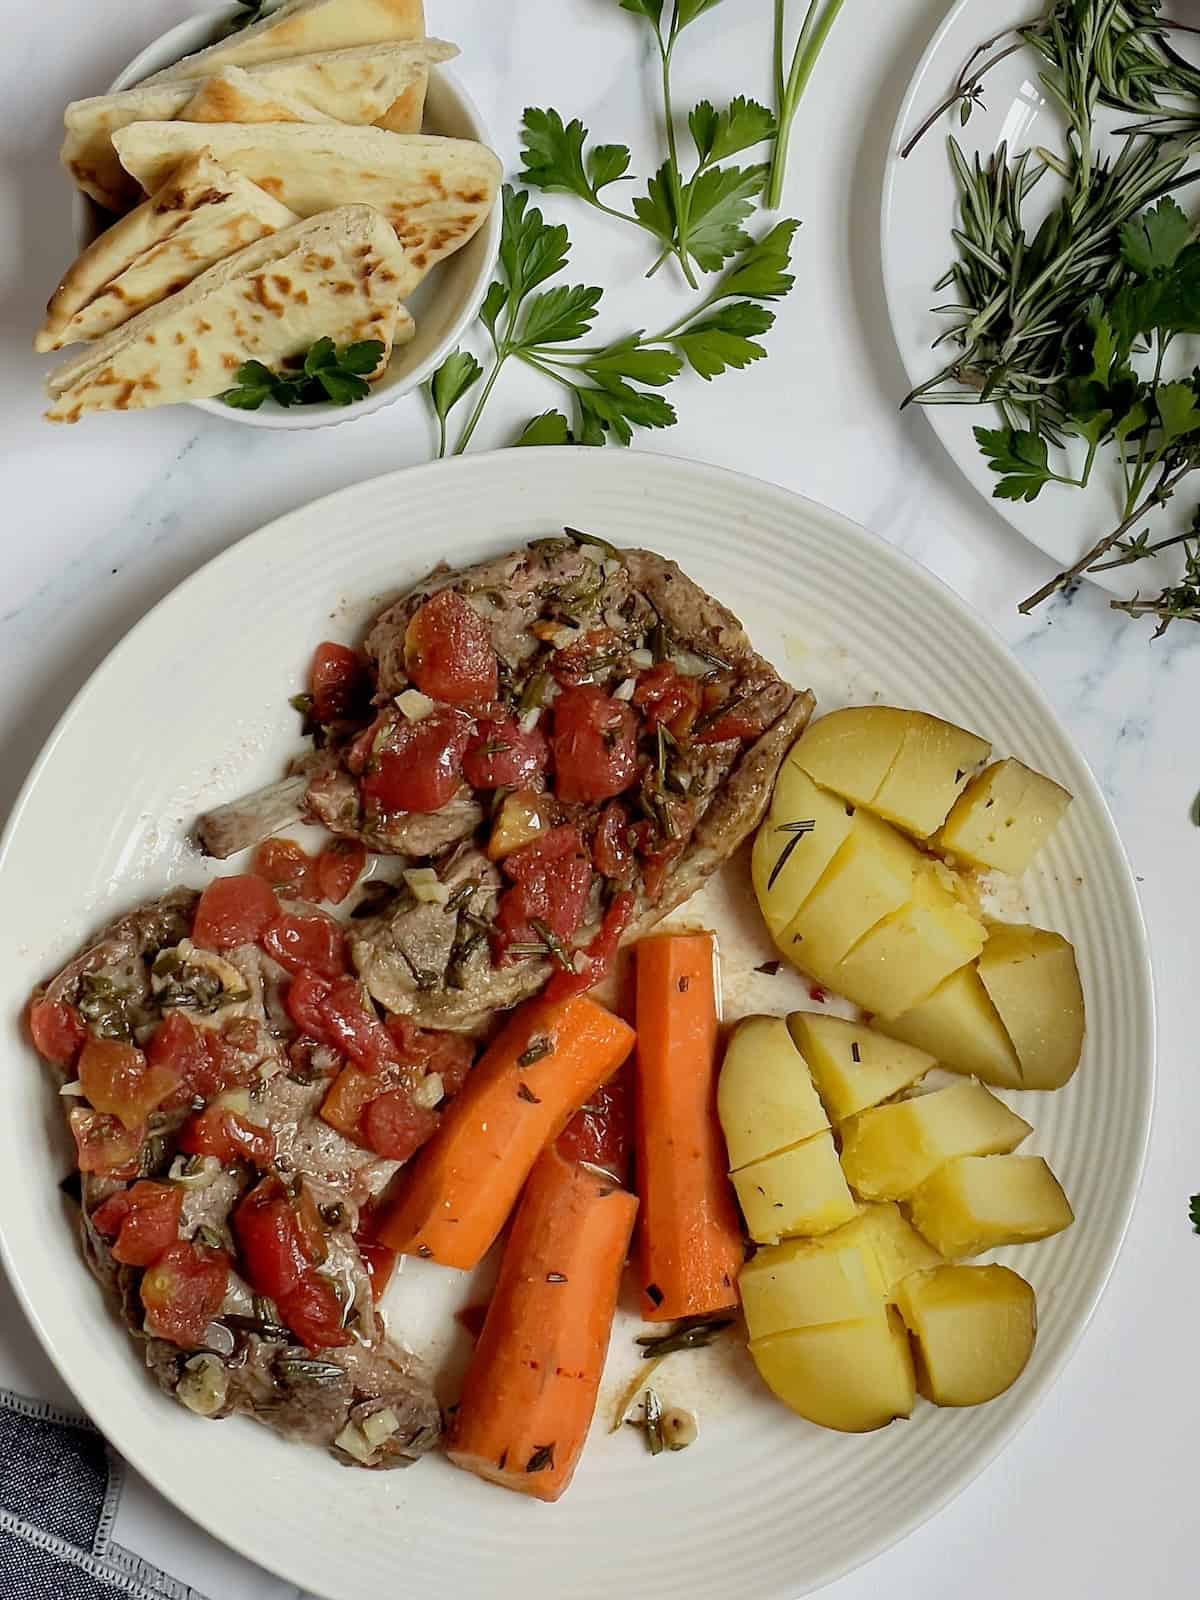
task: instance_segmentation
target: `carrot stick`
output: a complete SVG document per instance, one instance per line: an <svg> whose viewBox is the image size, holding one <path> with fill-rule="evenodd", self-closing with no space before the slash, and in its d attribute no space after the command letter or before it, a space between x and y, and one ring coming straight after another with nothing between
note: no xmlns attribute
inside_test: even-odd
<svg viewBox="0 0 1200 1600"><path fill-rule="evenodd" d="M592 1421L623 1269L638 1204L636 1198L587 1168L566 1159L552 1145L539 1158L526 1185L506 1247L497 1286L467 1374L459 1408L451 1422L448 1455L453 1463L501 1485L549 1502L558 1499L570 1483Z"/></svg>
<svg viewBox="0 0 1200 1600"><path fill-rule="evenodd" d="M487 1050L452 1103L435 1134L404 1173L398 1197L378 1230L379 1241L397 1251L425 1256L447 1266L468 1269L479 1263L499 1234L540 1151L560 1133L572 1114L617 1068L631 1050L635 1035L627 1024L582 995L552 1004L537 998L520 1007Z"/></svg>
<svg viewBox="0 0 1200 1600"><path fill-rule="evenodd" d="M643 941L636 946L638 1065L635 1090L637 1185L642 1204L637 1271L644 1319L658 1321L714 1312L737 1305L736 1279L743 1260L741 1233L726 1170L724 1148L716 1113L718 1023L715 988L715 948L712 936L667 934Z"/></svg>

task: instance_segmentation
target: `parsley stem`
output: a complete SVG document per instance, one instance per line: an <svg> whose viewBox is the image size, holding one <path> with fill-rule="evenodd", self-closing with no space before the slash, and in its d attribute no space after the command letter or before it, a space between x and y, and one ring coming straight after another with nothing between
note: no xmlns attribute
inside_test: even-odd
<svg viewBox="0 0 1200 1600"><path fill-rule="evenodd" d="M503 348L497 348L497 355L490 373L455 447L454 454L459 455L464 453L474 432L504 364L510 352L506 343Z"/></svg>
<svg viewBox="0 0 1200 1600"><path fill-rule="evenodd" d="M802 97L827 38L844 4L844 0L826 0L822 11L822 0L811 0L802 26L789 72L785 80L783 67L786 0L775 0L775 68L777 103L775 147L764 205L769 210L778 210L781 205L792 126Z"/></svg>
<svg viewBox="0 0 1200 1600"><path fill-rule="evenodd" d="M688 222L688 207L679 167L671 85L671 64L674 46L678 33L678 3L675 4L668 41L664 41L660 29L656 29L662 65L663 110L668 153L668 170L676 227L675 253L688 286L695 291L699 286L692 269L687 246Z"/></svg>

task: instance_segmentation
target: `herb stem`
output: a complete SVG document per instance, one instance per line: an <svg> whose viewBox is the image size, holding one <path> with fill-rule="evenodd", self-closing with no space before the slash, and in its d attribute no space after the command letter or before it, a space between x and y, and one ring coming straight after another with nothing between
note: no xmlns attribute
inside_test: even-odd
<svg viewBox="0 0 1200 1600"><path fill-rule="evenodd" d="M783 71L786 0L775 0L775 69L777 94L776 139L764 205L768 210L778 210L781 205L792 126L802 97L827 38L844 4L844 0L826 0L822 11L822 0L811 0L801 30L786 83Z"/></svg>
<svg viewBox="0 0 1200 1600"><path fill-rule="evenodd" d="M454 454L459 455L464 453L480 420L481 416L507 358L508 352L506 348L497 354L490 373L466 423L455 447Z"/></svg>
<svg viewBox="0 0 1200 1600"><path fill-rule="evenodd" d="M688 227L688 205L679 167L671 84L671 65L674 47L678 34L678 3L674 8L668 40L664 41L660 28L655 28L660 51L663 109L668 155L667 164L676 223L676 237L673 248L688 286L695 291L699 286L690 262L687 243Z"/></svg>

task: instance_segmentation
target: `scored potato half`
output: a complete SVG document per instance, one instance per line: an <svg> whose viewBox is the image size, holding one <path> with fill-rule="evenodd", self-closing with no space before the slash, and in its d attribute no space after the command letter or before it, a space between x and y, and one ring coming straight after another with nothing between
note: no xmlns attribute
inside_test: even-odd
<svg viewBox="0 0 1200 1600"><path fill-rule="evenodd" d="M831 1323L856 1321L873 1316L885 1302L884 1282L875 1254L865 1243L845 1240L838 1246L825 1243L832 1235L812 1240L792 1240L760 1250L739 1274L739 1288L748 1334L752 1340L799 1328Z"/></svg>
<svg viewBox="0 0 1200 1600"><path fill-rule="evenodd" d="M730 1170L735 1170L804 1141L830 1126L804 1058L797 1048L784 1018L752 1015L739 1021L730 1035L720 1073L717 1096L718 1113L726 1143Z"/></svg>
<svg viewBox="0 0 1200 1600"><path fill-rule="evenodd" d="M793 759L817 783L859 805L865 806L918 838L926 839L941 827L968 779L990 754L991 744L978 736L924 712L888 707L848 707L812 721L793 749Z"/></svg>
<svg viewBox="0 0 1200 1600"><path fill-rule="evenodd" d="M752 858L752 876L757 900L773 937L779 938L809 895L849 833L855 810L841 799L820 788L790 758L782 765L772 796L769 813L756 835Z"/></svg>
<svg viewBox="0 0 1200 1600"><path fill-rule="evenodd" d="M1014 1047L973 963L953 974L919 1004L897 1017L875 1017L874 1026L882 1033L930 1053L943 1067L971 1075L992 1086L1020 1089L1024 1086L1020 1067Z"/></svg>
<svg viewBox="0 0 1200 1600"><path fill-rule="evenodd" d="M868 1026L823 1013L796 1012L787 1016L788 1029L813 1078L830 1117L839 1122L912 1086L935 1065L934 1058L925 1052L873 1032Z"/></svg>
<svg viewBox="0 0 1200 1600"><path fill-rule="evenodd" d="M994 763L967 784L933 843L934 847L977 868L994 870L1017 876L1023 873L1063 816L1073 797L1062 787L1013 758Z"/></svg>
<svg viewBox="0 0 1200 1600"><path fill-rule="evenodd" d="M884 1200L905 1198L943 1163L958 1155L986 1155L1012 1152L1032 1131L1031 1126L977 1082L962 1082L912 1098L870 1108L841 1125L843 1172L854 1191L865 1199Z"/></svg>
<svg viewBox="0 0 1200 1600"><path fill-rule="evenodd" d="M829 1132L819 1134L797 1146L748 1165L730 1174L751 1239L760 1244L776 1244L781 1237L823 1234L850 1220L857 1210Z"/></svg>
<svg viewBox="0 0 1200 1600"><path fill-rule="evenodd" d="M911 1275L900 1285L897 1301L901 1314L917 1345L917 1379L920 1392L940 1406L970 1406L990 1401L1008 1389L1022 1373L1033 1350L1037 1327L1036 1302L1032 1286L1008 1268L994 1265L976 1266L945 1265Z"/></svg>
<svg viewBox="0 0 1200 1600"><path fill-rule="evenodd" d="M993 1248L1044 1239L1069 1227L1075 1218L1063 1189L1043 1157L1011 1154L954 1157L932 1173L909 1197L907 1202L913 1225L945 1258L968 1258Z"/></svg>
<svg viewBox="0 0 1200 1600"><path fill-rule="evenodd" d="M867 1432L912 1413L916 1390L914 1365L906 1328L895 1308L888 1306L862 1320L794 1329L751 1341L749 1348L761 1377L782 1402L803 1417L822 1426L842 1432Z"/></svg>

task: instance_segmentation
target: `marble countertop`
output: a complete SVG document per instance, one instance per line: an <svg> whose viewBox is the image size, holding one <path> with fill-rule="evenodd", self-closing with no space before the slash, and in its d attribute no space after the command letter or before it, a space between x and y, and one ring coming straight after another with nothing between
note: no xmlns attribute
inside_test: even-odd
<svg viewBox="0 0 1200 1600"><path fill-rule="evenodd" d="M689 378L675 386L681 423L638 446L727 465L801 491L863 523L939 575L993 624L1041 684L1090 761L1112 808L1137 875L1152 942L1160 1013L1160 1088L1149 1165L1129 1237L1108 1293L1064 1376L1016 1441L957 1501L890 1553L826 1591L838 1600L891 1592L951 1600L1008 1600L1015 1591L1090 1600L1182 1593L1194 1569L1191 1434L1200 1429L1194 1334L1200 1323L1200 1242L1188 1230L1186 1196L1200 1188L1200 1082L1189 1010L1196 985L1200 836L1188 813L1200 784L1194 734L1200 674L1200 631L1178 623L1161 642L1109 611L1105 596L1087 587L1024 620L1014 608L1052 569L965 486L919 413L897 412L905 386L886 319L879 266L878 199L889 132L901 94L947 0L849 0L805 99L794 144L786 208L803 219L794 256L798 287L781 307L768 361L708 385ZM133 0L85 13L67 0L41 0L10 15L0 73L7 112L0 144L0 436L3 440L4 573L0 591L0 820L68 700L131 624L196 566L272 517L345 485L430 457L434 436L421 401L405 401L350 426L291 435L254 432L186 407L53 429L38 414L42 363L29 350L42 303L71 256L69 192L55 162L62 104L101 90L145 41L199 8L185 0ZM637 168L654 135L640 26L611 0L428 0L429 30L462 42L461 71L512 170L520 110L531 101L590 119L598 137L633 141ZM679 52L679 94L769 93L767 0L726 0ZM573 225L575 280L608 285L604 325L615 329L650 319L640 240L554 196L546 208ZM145 1491L138 1513L145 1553L209 1594L269 1600L293 1592L223 1554ZM0 1290L0 1382L50 1397L62 1393L5 1287ZM506 443L514 426L554 402L524 372L506 375L475 442L480 449Z"/></svg>

